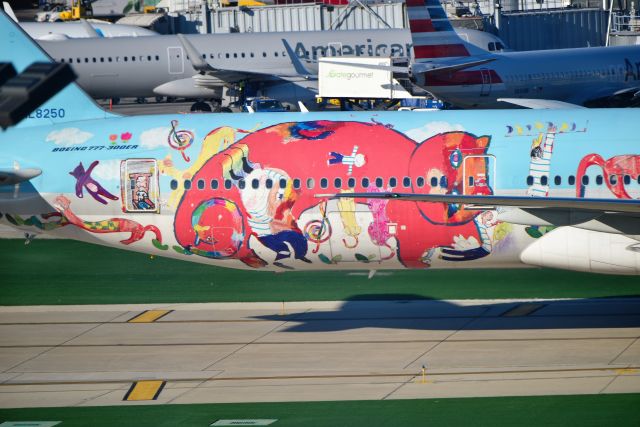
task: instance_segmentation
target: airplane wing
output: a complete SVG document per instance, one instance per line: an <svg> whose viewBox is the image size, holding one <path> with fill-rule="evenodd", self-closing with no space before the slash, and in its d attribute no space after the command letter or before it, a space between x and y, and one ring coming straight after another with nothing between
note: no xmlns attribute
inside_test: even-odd
<svg viewBox="0 0 640 427"><path fill-rule="evenodd" d="M27 181L38 176L42 174L42 170L34 168L28 168L26 169L0 169L0 186L7 185L11 185L16 184Z"/></svg>
<svg viewBox="0 0 640 427"><path fill-rule="evenodd" d="M316 194L315 198L349 198L386 199L419 202L439 202L451 204L462 204L481 207L483 209L490 209L497 206L539 209L565 209L622 213L640 214L640 200L628 199L602 199L580 198L536 197L506 196L483 196L404 193L382 192L347 193Z"/></svg>
<svg viewBox="0 0 640 427"><path fill-rule="evenodd" d="M537 99L515 98L497 98L498 101L504 102L532 109L566 109L587 108L582 106L575 104L555 100Z"/></svg>
<svg viewBox="0 0 640 427"><path fill-rule="evenodd" d="M177 36L183 46L194 69L204 76L204 78L196 78L199 86L207 87L209 82L213 86L218 86L225 83L237 83L244 80L255 78L263 80L267 77L273 77L271 73L264 73L257 70L255 71L226 69L213 66L206 61L203 56L193 45L184 34L178 34Z"/></svg>
<svg viewBox="0 0 640 427"><path fill-rule="evenodd" d="M640 86L633 86L635 87L626 88L610 93L601 93L600 95L587 100L584 103L585 106L593 108L610 107L636 107L640 106Z"/></svg>

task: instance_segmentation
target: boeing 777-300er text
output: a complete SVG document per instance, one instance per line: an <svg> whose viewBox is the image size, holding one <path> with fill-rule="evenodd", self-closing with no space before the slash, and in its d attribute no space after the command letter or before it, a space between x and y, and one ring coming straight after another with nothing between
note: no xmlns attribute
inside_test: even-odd
<svg viewBox="0 0 640 427"><path fill-rule="evenodd" d="M462 108L502 108L509 106L499 99L506 98L525 107L531 104L526 101L517 101L517 98L553 100L584 106L623 106L640 104L640 45L563 49L517 52L506 52L498 55L477 49L456 35L439 0L407 0L407 11L413 44L414 60L409 69L399 68L396 78L408 78L440 99Z"/></svg>
<svg viewBox="0 0 640 427"><path fill-rule="evenodd" d="M640 139L635 109L597 109L486 111L223 114L164 115L121 117L102 110L73 83L37 109L26 120L0 134L0 221L31 234L43 233L162 256L228 267L264 270L454 268L545 266L605 273L640 274L640 202ZM0 17L0 61L11 61L19 72L32 62L51 59L2 13Z"/></svg>

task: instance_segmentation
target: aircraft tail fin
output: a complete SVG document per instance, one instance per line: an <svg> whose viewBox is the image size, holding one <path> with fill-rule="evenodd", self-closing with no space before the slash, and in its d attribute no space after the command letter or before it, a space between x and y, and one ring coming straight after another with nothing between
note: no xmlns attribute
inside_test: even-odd
<svg viewBox="0 0 640 427"><path fill-rule="evenodd" d="M21 121L17 126L22 127L46 125L64 122L104 118L114 116L103 109L75 83L71 83L43 104L27 118ZM52 58L47 55L4 11L0 11L0 62L12 63L18 74L34 62L53 62Z"/></svg>
<svg viewBox="0 0 640 427"><path fill-rule="evenodd" d="M463 58L476 55L486 55L486 52L460 38L454 30L439 0L406 0L408 18L412 39L415 62L429 62Z"/></svg>

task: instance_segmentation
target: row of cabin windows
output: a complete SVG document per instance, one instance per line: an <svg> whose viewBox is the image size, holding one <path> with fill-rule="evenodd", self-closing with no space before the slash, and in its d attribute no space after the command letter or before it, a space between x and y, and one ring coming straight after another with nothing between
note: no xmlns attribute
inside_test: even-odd
<svg viewBox="0 0 640 427"><path fill-rule="evenodd" d="M249 52L248 54L244 52L237 53L230 53L218 53L217 58L245 58L247 57L254 58L255 56L254 52ZM282 52L274 51L273 53L274 57L280 57L278 56L287 57L286 52ZM264 50L262 53L262 57L265 58L269 55ZM209 56L210 59L214 59L216 56L214 53L210 53ZM207 58L207 54L202 54L202 58L205 59Z"/></svg>
<svg viewBox="0 0 640 427"><path fill-rule="evenodd" d="M614 174L608 177L609 183L611 185L617 185L619 177ZM601 175L597 175L594 180L596 185L603 185L606 179ZM590 177L584 174L581 179L581 185L590 185ZM630 175L622 175L622 180L625 185L629 185L631 183L632 179ZM549 184L549 177L544 175L540 177L540 184L544 186ZM554 185L562 185L562 177L557 175L556 175L553 180ZM576 185L576 177L572 175L568 177L568 185ZM528 176L526 180L527 185L530 186L534 184L534 176ZM637 181L640 185L640 176L639 174Z"/></svg>
<svg viewBox="0 0 640 427"><path fill-rule="evenodd" d="M574 79L585 78L614 76L617 74L621 76L625 75L626 71L623 67L612 67L608 69L580 70L535 73L507 75L506 78L509 81L523 81L548 79Z"/></svg>
<svg viewBox="0 0 640 427"><path fill-rule="evenodd" d="M109 62L120 62L121 57L117 56L115 57L87 57L81 58L79 57L75 58L69 57L68 60L65 58L60 58L59 62L78 63L87 63L91 62L95 63L100 62L100 63ZM160 60L159 54L154 56L150 55L145 56L141 55L137 57L135 56L125 56L121 58L125 62L135 62L137 61L142 62L146 60L147 62L158 61Z"/></svg>
<svg viewBox="0 0 640 427"><path fill-rule="evenodd" d="M400 184L396 177L390 177L387 182L388 187L395 188L399 186L406 188L412 187L411 177L402 178ZM332 185L336 188L342 188L344 183L349 188L355 188L357 184L357 178L352 177L345 180L341 178L335 178ZM381 188L385 185L384 178L378 177L372 180L364 176L360 181L361 186L365 188L372 184L376 187ZM215 190L223 186L226 189L232 189L233 181L229 179L223 180L212 179L209 183L210 188ZM429 181L428 186L447 188L448 184L446 175L439 178L433 176ZM276 186L283 189L288 185L288 179L282 178L276 183L271 179L267 179L264 185L268 190ZM292 187L297 190L303 187L302 179L294 178L292 182ZM424 187L427 183L424 177L416 177L415 182L416 187ZM312 189L316 186L314 178L307 178L305 184L306 189ZM329 187L329 179L322 177L319 181L319 187L325 189ZM201 179L194 183L197 189L204 190L208 183ZM597 175L594 180L596 185L603 185L605 180L602 175ZM609 181L610 185L616 185L618 181L618 175L609 175ZM248 184L254 189L258 189L260 185L259 179L254 179ZM543 175L540 179L540 185L549 185L549 176ZM558 186L562 184L562 176L556 175L553 179L553 184ZM625 185L629 185L632 180L631 175L623 175L622 180ZM572 175L567 178L568 184L572 186L576 184L576 177ZM184 188L187 190L191 189L193 184L191 180L184 180ZM590 177L585 175L581 179L583 185L590 185ZM534 183L534 176L528 176L525 183L531 187ZM241 179L237 182L240 189L245 189L248 183ZM477 184L472 175L468 179L468 186L472 187ZM172 180L170 185L173 190L178 189L178 180ZM640 175L637 180L640 185ZM486 185L485 181L482 185Z"/></svg>
<svg viewBox="0 0 640 427"><path fill-rule="evenodd" d="M364 176L360 181L361 186L365 188L373 184L375 187L382 188L386 182L381 176L371 180ZM333 182L334 188L342 188L344 183L349 188L355 188L357 184L356 178L352 177L344 180L341 178L335 178ZM231 189L234 183L231 179L222 180L212 179L209 183L210 188L215 190L223 186L226 189ZM282 189L286 188L289 180L283 178L275 182L271 179L266 179L264 184L267 189L271 189L275 186ZM432 177L429 183L432 187L441 187L446 188L448 184L446 176L439 177L441 178ZM254 179L248 183L241 179L237 182L237 186L242 190L248 185L257 190L260 186L260 180ZM291 182L293 188L298 189L302 188L303 184L302 180L298 178L293 178ZM387 182L389 187L394 188L399 186L399 180L395 177L390 177ZM304 185L307 189L313 189L316 184L314 178L307 178ZM401 181L401 186L405 188L411 187L411 178L405 176ZM325 189L329 187L329 178L321 178L319 181L319 187ZM200 190L204 190L207 184L202 178L195 183L195 187ZM424 187L426 183L425 177L418 177L415 181L416 187ZM187 191L192 188L193 184L191 180L184 180L184 187ZM178 180L172 180L170 185L173 190L178 189Z"/></svg>

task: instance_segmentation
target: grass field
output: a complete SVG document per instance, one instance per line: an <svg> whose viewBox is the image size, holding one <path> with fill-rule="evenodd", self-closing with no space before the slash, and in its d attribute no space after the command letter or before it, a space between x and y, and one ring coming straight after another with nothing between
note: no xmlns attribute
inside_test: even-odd
<svg viewBox="0 0 640 427"><path fill-rule="evenodd" d="M25 246L23 240L0 239L0 266L2 273L0 284L0 305L143 303L163 302L280 301L370 299L411 299L422 298L445 299L504 298L616 297L640 295L640 282L637 277L623 276L609 276L542 269L500 270L463 270L399 271L367 279L366 275L350 275L345 272L289 272L278 274L268 272L242 271L160 258L152 259L147 255L67 240L36 240Z"/></svg>
<svg viewBox="0 0 640 427"><path fill-rule="evenodd" d="M51 408L37 408L0 410L0 421L64 421L59 427L88 426L96 427L127 426L208 426L219 419L278 419L272 426L276 427L299 426L390 426L394 427L413 426L563 426L614 426L619 427L640 425L640 394L619 394L615 395L590 395L522 397L470 398L414 400L275 403L215 404L184 405Z"/></svg>

